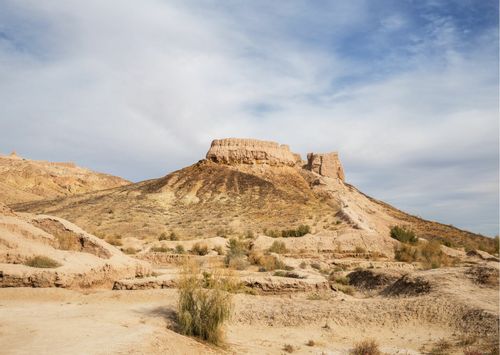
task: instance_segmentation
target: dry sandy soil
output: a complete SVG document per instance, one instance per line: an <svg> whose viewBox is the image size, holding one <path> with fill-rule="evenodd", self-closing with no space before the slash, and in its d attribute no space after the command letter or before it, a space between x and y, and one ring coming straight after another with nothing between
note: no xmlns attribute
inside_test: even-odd
<svg viewBox="0 0 500 355"><path fill-rule="evenodd" d="M214 348L175 332L175 312L177 293L175 289L157 289L128 291L108 290L75 291L63 289L9 288L0 290L0 342L4 354L52 353L63 354L150 354L227 353L272 354L283 353L284 344L291 344L297 354L346 354L353 344L362 339L372 338L378 341L383 351L389 354L416 354L427 353L443 338L455 346L446 353L460 353L464 346L458 344L465 339L474 337L477 341L473 346L480 347L498 337L498 285L478 288L472 279L465 278L467 267L421 272L417 275L431 280L432 292L420 295L405 295L401 288L398 295L368 297L361 292L351 296L339 292L324 291L318 299L311 299L317 292L304 292L254 295L238 294L233 297L234 311L227 329L227 344L225 348ZM311 340L315 342L313 346L306 345Z"/></svg>

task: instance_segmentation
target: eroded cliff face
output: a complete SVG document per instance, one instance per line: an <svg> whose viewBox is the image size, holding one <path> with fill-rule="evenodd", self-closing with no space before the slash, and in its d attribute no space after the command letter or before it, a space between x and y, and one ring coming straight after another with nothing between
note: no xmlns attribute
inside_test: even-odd
<svg viewBox="0 0 500 355"><path fill-rule="evenodd" d="M344 181L345 179L344 171L338 156L338 153L334 152L329 153L310 153L307 155L308 161L307 166L308 170L310 170L323 176L333 178L337 178Z"/></svg>
<svg viewBox="0 0 500 355"><path fill-rule="evenodd" d="M267 164L275 166L293 166L301 161L300 155L292 153L287 145L281 145L275 142L250 139L227 138L223 139L214 140L206 156L207 159L218 163L229 164Z"/></svg>

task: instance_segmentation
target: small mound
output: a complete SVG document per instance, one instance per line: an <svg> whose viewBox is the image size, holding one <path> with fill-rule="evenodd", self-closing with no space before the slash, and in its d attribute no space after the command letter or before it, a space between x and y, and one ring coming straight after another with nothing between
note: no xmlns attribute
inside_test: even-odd
<svg viewBox="0 0 500 355"><path fill-rule="evenodd" d="M427 294L431 291L432 288L430 283L422 277L409 275L404 275L394 283L383 290L382 294L385 296L419 296Z"/></svg>

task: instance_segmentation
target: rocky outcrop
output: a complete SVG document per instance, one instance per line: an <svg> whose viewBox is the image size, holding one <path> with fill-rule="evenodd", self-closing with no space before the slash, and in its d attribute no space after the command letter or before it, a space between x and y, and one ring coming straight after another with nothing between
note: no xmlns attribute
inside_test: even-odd
<svg viewBox="0 0 500 355"><path fill-rule="evenodd" d="M60 287L73 289L95 287L111 287L115 281L124 278L143 277L151 274L151 265L146 262L129 257L113 246L81 229L72 223L56 217L41 215L36 216L30 215L14 216L0 213L0 287Z"/></svg>
<svg viewBox="0 0 500 355"><path fill-rule="evenodd" d="M207 159L216 162L226 164L268 164L274 166L293 166L301 161L300 155L292 153L287 145L281 145L275 142L250 139L245 139L230 138L214 140L206 156Z"/></svg>
<svg viewBox="0 0 500 355"><path fill-rule="evenodd" d="M344 171L339 159L337 152L333 152L329 153L309 153L307 156L307 168L312 171L326 177L337 178L344 181L345 179Z"/></svg>

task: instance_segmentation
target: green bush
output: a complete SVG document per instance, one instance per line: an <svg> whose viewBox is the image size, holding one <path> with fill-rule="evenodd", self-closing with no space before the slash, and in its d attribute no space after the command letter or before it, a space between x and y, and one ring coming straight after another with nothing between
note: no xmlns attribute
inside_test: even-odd
<svg viewBox="0 0 500 355"><path fill-rule="evenodd" d="M24 264L24 265L37 268L56 268L62 265L58 263L58 262L50 258L45 256L37 255L26 260Z"/></svg>
<svg viewBox="0 0 500 355"><path fill-rule="evenodd" d="M415 244L419 241L417 237L413 231L407 227L403 226L395 226L391 228L390 235L393 238L403 243L406 243Z"/></svg>
<svg viewBox="0 0 500 355"><path fill-rule="evenodd" d="M179 327L181 333L186 335L198 337L213 344L220 345L223 339L222 327L225 321L229 319L232 307L230 293L223 291L223 284L222 280L206 272L202 278L196 276L200 273L194 268L186 268L184 271L178 284L179 291L178 310L177 318ZM204 284L209 288L203 288Z"/></svg>
<svg viewBox="0 0 500 355"><path fill-rule="evenodd" d="M284 242L274 241L270 248L268 249L270 253L271 252L278 253L278 254L282 254L287 252L287 249Z"/></svg>
<svg viewBox="0 0 500 355"><path fill-rule="evenodd" d="M183 254L185 253L185 249L183 245L179 244L177 245L176 245L175 249L175 253L178 254Z"/></svg>

